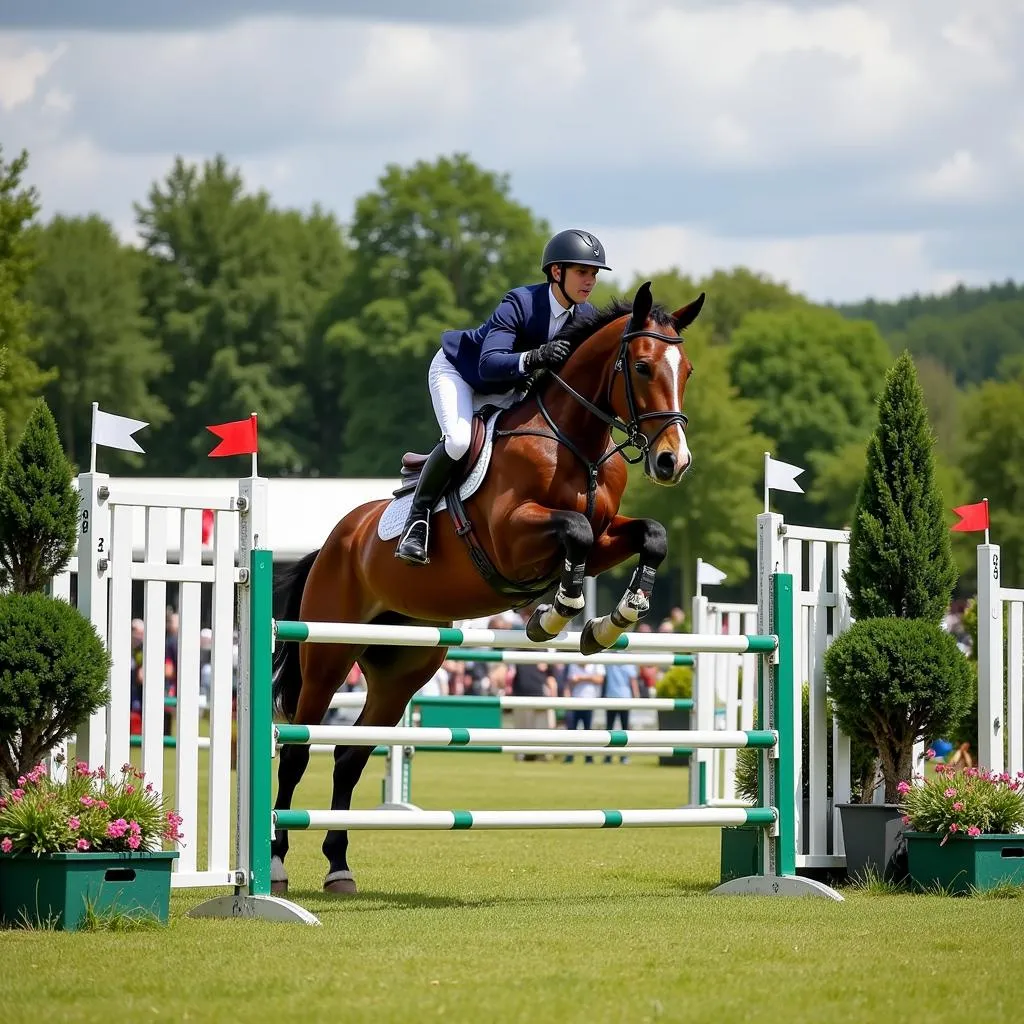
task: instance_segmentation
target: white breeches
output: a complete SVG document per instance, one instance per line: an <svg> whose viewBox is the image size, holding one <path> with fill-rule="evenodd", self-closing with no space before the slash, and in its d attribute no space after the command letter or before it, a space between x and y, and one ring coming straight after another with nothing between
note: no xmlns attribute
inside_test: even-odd
<svg viewBox="0 0 1024 1024"><path fill-rule="evenodd" d="M506 408L513 404L521 395L516 389L503 394L477 394L449 361L440 348L431 361L428 371L428 384L434 411L443 436L445 451L451 459L458 460L468 452L470 446L473 412L485 405L493 405Z"/></svg>

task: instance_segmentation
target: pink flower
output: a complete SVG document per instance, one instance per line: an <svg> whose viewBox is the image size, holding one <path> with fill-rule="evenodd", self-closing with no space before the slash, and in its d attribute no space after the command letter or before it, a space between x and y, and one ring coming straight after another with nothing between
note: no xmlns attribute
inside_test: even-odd
<svg viewBox="0 0 1024 1024"><path fill-rule="evenodd" d="M980 828L976 826L970 826L967 831L969 837L975 837L981 834Z"/></svg>
<svg viewBox="0 0 1024 1024"><path fill-rule="evenodd" d="M911 824L911 818L905 814L901 819L903 825L908 826Z"/></svg>
<svg viewBox="0 0 1024 1024"><path fill-rule="evenodd" d="M119 838L123 836L128 827L127 823L124 818L120 818L115 821L110 823L107 827L106 833L109 838Z"/></svg>
<svg viewBox="0 0 1024 1024"><path fill-rule="evenodd" d="M141 844L141 840L138 835L133 835L128 838L127 842L130 849L137 850Z"/></svg>
<svg viewBox="0 0 1024 1024"><path fill-rule="evenodd" d="M1 842L0 840L0 852L9 853L13 847L13 843L11 839L5 836Z"/></svg>
<svg viewBox="0 0 1024 1024"><path fill-rule="evenodd" d="M937 775L940 775L946 772L946 767L948 767L941 763L936 765L934 770Z"/></svg>
<svg viewBox="0 0 1024 1024"><path fill-rule="evenodd" d="M957 801L953 803L952 808L955 811L962 811L964 808L964 803L961 801Z"/></svg>
<svg viewBox="0 0 1024 1024"><path fill-rule="evenodd" d="M950 787L944 790L944 796L949 797L953 797L957 795L957 792L955 788Z"/></svg>
<svg viewBox="0 0 1024 1024"><path fill-rule="evenodd" d="M27 783L26 777L23 775L17 778L17 785L20 787L24 787Z"/></svg>
<svg viewBox="0 0 1024 1024"><path fill-rule="evenodd" d="M78 775L83 776L87 776L91 774L87 763L83 761L76 762L75 770Z"/></svg>
<svg viewBox="0 0 1024 1024"><path fill-rule="evenodd" d="M936 757L936 752L933 748L929 748L925 754L926 759L932 759Z"/></svg>
<svg viewBox="0 0 1024 1024"><path fill-rule="evenodd" d="M145 791L147 793L152 793L154 790L154 783L150 782L146 784Z"/></svg>
<svg viewBox="0 0 1024 1024"><path fill-rule="evenodd" d="M108 809L108 802L101 800L95 801L95 806L101 809Z"/></svg>
<svg viewBox="0 0 1024 1024"><path fill-rule="evenodd" d="M101 765L96 769L95 774L97 778L101 779L105 779L106 775L105 768Z"/></svg>
<svg viewBox="0 0 1024 1024"><path fill-rule="evenodd" d="M129 763L124 763L121 768L121 774L131 774L133 771L133 766Z"/></svg>
<svg viewBox="0 0 1024 1024"><path fill-rule="evenodd" d="M955 822L950 824L949 829L950 832L955 832L959 830L960 826Z"/></svg>
<svg viewBox="0 0 1024 1024"><path fill-rule="evenodd" d="M911 787L909 783L905 781L898 782L897 792L901 794L905 794L911 790Z"/></svg>
<svg viewBox="0 0 1024 1024"><path fill-rule="evenodd" d="M89 841L81 837L76 844L76 848L80 851L87 851L90 847Z"/></svg>
<svg viewBox="0 0 1024 1024"><path fill-rule="evenodd" d="M10 795L13 802L16 803L20 802L23 798L25 794L23 789L19 788L16 788L11 791Z"/></svg>
<svg viewBox="0 0 1024 1024"><path fill-rule="evenodd" d="M7 806L7 802L5 798L0 797L0 810L4 810Z"/></svg>
<svg viewBox="0 0 1024 1024"><path fill-rule="evenodd" d="M134 785L130 784L126 785L124 790L126 794L132 794L136 791Z"/></svg>
<svg viewBox="0 0 1024 1024"><path fill-rule="evenodd" d="M83 795L80 799L81 805L88 808L92 807L96 802L93 798L87 795Z"/></svg>
<svg viewBox="0 0 1024 1024"><path fill-rule="evenodd" d="M141 835L141 829L137 821L132 820L128 823L130 832L135 836Z"/></svg>
<svg viewBox="0 0 1024 1024"><path fill-rule="evenodd" d="M80 828L80 819L74 816L70 816L68 820L68 826L70 830L74 831Z"/></svg>

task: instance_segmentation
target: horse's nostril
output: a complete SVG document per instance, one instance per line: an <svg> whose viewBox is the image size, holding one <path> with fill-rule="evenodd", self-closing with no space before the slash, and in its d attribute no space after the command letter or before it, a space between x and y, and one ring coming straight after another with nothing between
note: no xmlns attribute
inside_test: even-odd
<svg viewBox="0 0 1024 1024"><path fill-rule="evenodd" d="M655 464L655 468L660 475L667 477L672 475L676 466L676 456L670 451L663 451L657 454Z"/></svg>

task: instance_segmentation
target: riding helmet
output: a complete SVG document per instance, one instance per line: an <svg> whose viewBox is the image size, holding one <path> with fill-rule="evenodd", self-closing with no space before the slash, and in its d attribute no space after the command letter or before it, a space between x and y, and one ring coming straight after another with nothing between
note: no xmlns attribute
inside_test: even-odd
<svg viewBox="0 0 1024 1024"><path fill-rule="evenodd" d="M555 234L547 243L543 251L542 264L542 272L547 274L549 267L555 264L575 264L589 266L604 270L612 270L605 263L605 250L599 239L591 233L575 229L568 229Z"/></svg>

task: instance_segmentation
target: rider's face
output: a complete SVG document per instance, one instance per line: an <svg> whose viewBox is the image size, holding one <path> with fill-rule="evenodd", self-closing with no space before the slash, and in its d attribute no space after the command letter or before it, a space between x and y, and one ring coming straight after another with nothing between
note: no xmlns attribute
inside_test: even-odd
<svg viewBox="0 0 1024 1024"><path fill-rule="evenodd" d="M597 279L597 269L587 266L571 264L566 267L565 279L562 285L571 302L575 304L587 301ZM557 279L560 274L560 267L553 267L553 273Z"/></svg>

